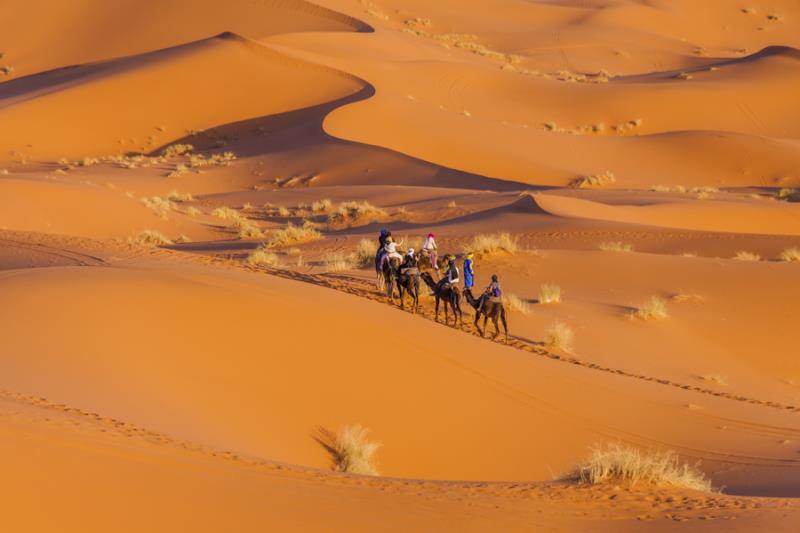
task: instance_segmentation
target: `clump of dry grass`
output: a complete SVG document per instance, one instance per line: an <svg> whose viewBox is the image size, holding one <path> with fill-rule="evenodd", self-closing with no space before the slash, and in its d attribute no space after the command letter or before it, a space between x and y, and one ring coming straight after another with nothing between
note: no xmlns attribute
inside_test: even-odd
<svg viewBox="0 0 800 533"><path fill-rule="evenodd" d="M176 165L174 169L166 174L166 176L171 178L180 176L187 173L189 169L185 164L181 163Z"/></svg>
<svg viewBox="0 0 800 533"><path fill-rule="evenodd" d="M619 241L607 241L609 242L604 242L599 245L600 250L604 251L615 252L631 252L635 249L632 244L626 243Z"/></svg>
<svg viewBox="0 0 800 533"><path fill-rule="evenodd" d="M321 199L323 200L318 200L311 203L310 207L311 211L317 213L324 212L328 212L332 208L332 204L331 200L327 199Z"/></svg>
<svg viewBox="0 0 800 533"><path fill-rule="evenodd" d="M310 227L296 226L289 222L285 228L275 231L270 237L265 246L271 248L286 246L317 240L323 237L320 232Z"/></svg>
<svg viewBox="0 0 800 533"><path fill-rule="evenodd" d="M375 454L382 444L368 439L369 429L357 424L342 427L338 430L330 450L333 456L335 469L341 472L377 476L378 472L375 462Z"/></svg>
<svg viewBox="0 0 800 533"><path fill-rule="evenodd" d="M194 201L194 197L189 193L180 193L176 190L172 190L167 196L168 200L183 202L189 202Z"/></svg>
<svg viewBox="0 0 800 533"><path fill-rule="evenodd" d="M264 237L263 231L257 226L251 223L244 223L239 227L238 236L239 239L260 239Z"/></svg>
<svg viewBox="0 0 800 533"><path fill-rule="evenodd" d="M195 217L203 213L202 212L197 208L193 206L189 206L184 209L185 214L191 217Z"/></svg>
<svg viewBox="0 0 800 533"><path fill-rule="evenodd" d="M225 206L221 206L212 210L211 215L218 218L225 220L239 220L243 218L241 214L236 210Z"/></svg>
<svg viewBox="0 0 800 533"><path fill-rule="evenodd" d="M190 144L175 144L168 146L162 151L161 155L166 158L179 156L187 154L194 150L194 146Z"/></svg>
<svg viewBox="0 0 800 533"><path fill-rule="evenodd" d="M354 267L355 261L355 255L347 255L341 252L337 252L332 254L325 259L324 266L325 270L329 272L337 272L350 270Z"/></svg>
<svg viewBox="0 0 800 533"><path fill-rule="evenodd" d="M574 332L565 323L557 322L552 324L545 333L544 344L548 350L559 351L566 353L572 353L573 349Z"/></svg>
<svg viewBox="0 0 800 533"><path fill-rule="evenodd" d="M173 244L173 241L168 238L160 232L153 230L145 230L134 236L128 239L129 243L138 245L155 247Z"/></svg>
<svg viewBox="0 0 800 533"><path fill-rule="evenodd" d="M9 76L15 71L14 67L9 65L4 65L6 66L0 67L0 73L1 71L4 75Z"/></svg>
<svg viewBox="0 0 800 533"><path fill-rule="evenodd" d="M571 181L570 186L574 188L589 188L602 187L610 184L616 182L616 177L612 172L607 171L602 174L583 176Z"/></svg>
<svg viewBox="0 0 800 533"><path fill-rule="evenodd" d="M516 312L520 313L524 315L529 315L530 311L529 305L522 299L516 295L512 293L504 293L502 299L505 306L508 310L512 312Z"/></svg>
<svg viewBox="0 0 800 533"><path fill-rule="evenodd" d="M468 245L468 249L472 250L477 256L488 256L500 253L504 253L515 254L519 248L517 240L509 233L486 234L482 234L476 235Z"/></svg>
<svg viewBox="0 0 800 533"><path fill-rule="evenodd" d="M656 296L653 296L632 314L637 318L648 320L654 320L667 318L668 314L665 301L661 298Z"/></svg>
<svg viewBox="0 0 800 533"><path fill-rule="evenodd" d="M676 487L700 491L712 491L712 485L702 472L684 462L683 463L673 451L650 451L646 452L618 443L610 443L603 447L594 448L586 462L578 467L569 477L582 483L598 484L614 480L629 482L633 484L643 482L659 486Z"/></svg>
<svg viewBox="0 0 800 533"><path fill-rule="evenodd" d="M375 222L387 219L389 215L386 210L372 205L368 202L348 201L340 204L333 212L328 215L328 222L331 227L347 227L359 224L363 225L371 222Z"/></svg>
<svg viewBox="0 0 800 533"><path fill-rule="evenodd" d="M278 255L261 248L250 253L247 259L248 264L255 266L263 266L278 267L280 262Z"/></svg>
<svg viewBox="0 0 800 533"><path fill-rule="evenodd" d="M374 265L376 253L376 246L372 240L364 238L360 240L353 255L353 261L355 265L361 268Z"/></svg>
<svg viewBox="0 0 800 533"><path fill-rule="evenodd" d="M192 242L191 238L184 234L180 234L175 240L175 243L187 243Z"/></svg>
<svg viewBox="0 0 800 533"><path fill-rule="evenodd" d="M543 284L540 288L539 298L538 299L539 303L543 304L558 303L561 301L561 288L554 284Z"/></svg>
<svg viewBox="0 0 800 533"><path fill-rule="evenodd" d="M782 251L779 257L781 261L786 262L800 262L800 248L795 247L791 247Z"/></svg>
<svg viewBox="0 0 800 533"><path fill-rule="evenodd" d="M739 251L734 258L741 261L761 261L762 257L758 254L745 251Z"/></svg>
<svg viewBox="0 0 800 533"><path fill-rule="evenodd" d="M166 219L169 211L175 209L176 205L168 199L157 197L144 197L139 200L145 206L153 211L162 218Z"/></svg>

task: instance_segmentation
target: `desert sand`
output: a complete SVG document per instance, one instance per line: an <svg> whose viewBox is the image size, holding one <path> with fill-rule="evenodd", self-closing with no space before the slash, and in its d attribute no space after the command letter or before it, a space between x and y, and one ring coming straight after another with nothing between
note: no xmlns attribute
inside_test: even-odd
<svg viewBox="0 0 800 533"><path fill-rule="evenodd" d="M0 46L0 442L4 483L0 526L5 531L388 531L793 532L800 529L800 361L795 332L800 305L800 7L794 0L637 1L633 0L267 0L195 1L6 0ZM462 321L435 315L435 300L423 282L417 312L377 284L372 257L384 226L408 249L433 231L441 255L475 253L476 295L498 274L505 296L509 339L474 325L474 307L462 300ZM591 485L571 476L595 451L610 444L651 454L669 453L710 483L710 491L674 483L611 479ZM330 448L329 436L357 424L378 444L370 472L347 471ZM555 323L572 332L571 346L550 342ZM480 234L507 244L492 251L478 245ZM545 285L556 286L559 297L549 302Z"/></svg>

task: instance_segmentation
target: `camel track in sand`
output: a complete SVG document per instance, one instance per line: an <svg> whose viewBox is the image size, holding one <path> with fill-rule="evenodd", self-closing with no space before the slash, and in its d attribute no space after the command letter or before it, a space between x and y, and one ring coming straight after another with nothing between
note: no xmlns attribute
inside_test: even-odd
<svg viewBox="0 0 800 533"><path fill-rule="evenodd" d="M372 282L341 274L318 274L298 272L294 270L252 266L234 258L208 255L165 249L148 249L133 245L118 245L114 247L120 255L129 259L137 257L159 257L248 271L265 273L286 279L308 283L350 294L384 304L388 303L385 295L377 290ZM507 346L544 358L593 370L724 399L782 410L794 413L800 412L800 406L781 403L702 387L603 365L571 355L561 355L548 351L539 343L510 335ZM13 246L28 247L32 246L57 253L62 253L74 260L81 258L80 263L85 266L104 266L112 263L99 257L100 243L90 239L72 238L65 240L59 237L42 234L23 234L16 232L1 232L0 245L7 243ZM467 334L478 335L471 319L455 328ZM417 316L435 321L434 312L426 306L421 304ZM69 249L76 247L89 250L99 254L92 255ZM620 233L599 231L587 233L606 235ZM488 342L502 343L502 341L486 338ZM690 235L683 232L676 232L682 235ZM393 304L400 312L399 305ZM412 312L407 307L405 312Z"/></svg>
<svg viewBox="0 0 800 533"><path fill-rule="evenodd" d="M571 355L561 355L548 351L539 343L509 335L507 346L555 361L629 378L725 399L767 407L795 413L800 412L800 406L792 405L720 391L629 371L623 369L606 366ZM220 257L202 256L177 252L183 257L190 255L192 261L231 268L265 273L286 279L308 283L347 293L381 303L388 303L385 295L377 290L372 282L351 276L340 274L315 274L298 272L294 270L252 266L235 260ZM441 326L452 327L467 334L478 335L471 321L463 323L453 327L437 321ZM432 310L421 304L417 315L428 320L436 321ZM159 250L151 253L171 255L176 252L169 250ZM489 342L504 343L500 339L485 338ZM397 304L392 304L398 311L402 311ZM404 312L413 312L407 307Z"/></svg>

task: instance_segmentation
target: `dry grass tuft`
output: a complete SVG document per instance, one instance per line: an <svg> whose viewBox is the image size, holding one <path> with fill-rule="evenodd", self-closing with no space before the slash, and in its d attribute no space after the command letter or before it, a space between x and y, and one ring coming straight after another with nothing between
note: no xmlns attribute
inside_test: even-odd
<svg viewBox="0 0 800 533"><path fill-rule="evenodd" d="M610 184L616 182L616 177L612 172L607 171L602 174L592 175L579 177L570 183L570 187L577 188L589 188L602 187Z"/></svg>
<svg viewBox="0 0 800 533"><path fill-rule="evenodd" d="M609 242L604 242L599 245L600 250L604 251L613 252L631 252L635 249L632 244L626 243L619 241L607 241Z"/></svg>
<svg viewBox="0 0 800 533"><path fill-rule="evenodd" d="M155 247L173 244L173 241L168 238L160 232L153 230L144 230L135 236L128 239L129 243L138 245Z"/></svg>
<svg viewBox="0 0 800 533"><path fill-rule="evenodd" d="M271 248L286 246L317 240L323 238L320 232L310 227L296 226L289 222L286 228L275 231L265 245L266 247Z"/></svg>
<svg viewBox="0 0 800 533"><path fill-rule="evenodd" d="M239 227L238 236L239 239L260 239L264 237L263 231L257 226L251 223L244 223Z"/></svg>
<svg viewBox="0 0 800 533"><path fill-rule="evenodd" d="M375 454L382 444L368 439L369 430L359 424L341 427L337 432L334 441L330 447L330 451L333 455L335 471L375 476L379 474L375 462Z"/></svg>
<svg viewBox="0 0 800 533"><path fill-rule="evenodd" d="M386 220L389 216L386 210L372 205L368 202L348 201L340 204L333 212L328 215L328 222L331 227L338 228L342 228Z"/></svg>
<svg viewBox="0 0 800 533"><path fill-rule="evenodd" d="M234 209L225 206L221 206L212 210L211 215L218 218L225 220L239 220L243 218L239 212Z"/></svg>
<svg viewBox="0 0 800 533"><path fill-rule="evenodd" d="M503 303L508 310L512 312L516 312L520 313L524 315L529 315L530 311L529 305L522 299L516 295L512 293L504 293L502 299L503 299Z"/></svg>
<svg viewBox="0 0 800 533"><path fill-rule="evenodd" d="M686 463L681 462L677 455L671 451L653 451L643 452L637 449L617 443L610 443L603 447L598 447L592 450L589 459L575 470L569 477L582 483L598 484L614 480L634 483L644 482L659 486L676 487L700 491L712 491L711 483L704 474Z"/></svg>
<svg viewBox="0 0 800 533"><path fill-rule="evenodd" d="M327 257L324 263L324 267L327 272L339 272L353 269L355 264L355 256L352 254L347 255L341 252L336 252Z"/></svg>
<svg viewBox="0 0 800 533"><path fill-rule="evenodd" d="M786 262L800 262L800 248L795 247L791 247L782 251L779 257L781 261Z"/></svg>
<svg viewBox="0 0 800 533"><path fill-rule="evenodd" d="M572 353L573 349L574 331L562 322L556 322L549 327L545 334L544 344L547 349L553 351L560 351L564 353Z"/></svg>
<svg viewBox="0 0 800 533"><path fill-rule="evenodd" d="M544 284L540 286L540 291L538 300L540 304L560 303L561 299L561 288L554 284Z"/></svg>
<svg viewBox="0 0 800 533"><path fill-rule="evenodd" d="M761 261L762 257L758 254L745 251L739 251L734 258L741 261Z"/></svg>
<svg viewBox="0 0 800 533"><path fill-rule="evenodd" d="M327 199L321 199L323 200L313 201L310 207L312 211L316 213L327 212L331 210L332 204L331 200Z"/></svg>
<svg viewBox="0 0 800 533"><path fill-rule="evenodd" d="M185 214L191 217L195 217L203 213L202 212L202 211L197 208L193 206L189 206L184 209Z"/></svg>
<svg viewBox="0 0 800 533"><path fill-rule="evenodd" d="M194 197L189 193L180 193L176 190L172 190L167 196L169 200L181 202L189 202L194 201Z"/></svg>
<svg viewBox="0 0 800 533"><path fill-rule="evenodd" d="M476 255L484 257L500 253L504 253L515 254L519 248L516 238L509 233L499 233L495 234L482 234L476 235L468 245L468 249L472 250Z"/></svg>
<svg viewBox="0 0 800 533"><path fill-rule="evenodd" d="M161 153L162 157L174 157L184 155L189 153L194 150L194 146L190 144L174 144L166 147Z"/></svg>
<svg viewBox="0 0 800 533"><path fill-rule="evenodd" d="M255 266L266 266L275 267L279 266L280 261L277 255L262 248L254 251L248 256L247 260L248 264Z"/></svg>
<svg viewBox="0 0 800 533"><path fill-rule="evenodd" d="M648 301L635 311L634 316L641 319L648 320L654 320L667 318L668 314L665 301L661 298L653 295Z"/></svg>
<svg viewBox="0 0 800 533"><path fill-rule="evenodd" d="M373 242L372 240L364 238L360 240L353 255L353 260L356 266L362 268L370 266L374 266L377 246Z"/></svg>

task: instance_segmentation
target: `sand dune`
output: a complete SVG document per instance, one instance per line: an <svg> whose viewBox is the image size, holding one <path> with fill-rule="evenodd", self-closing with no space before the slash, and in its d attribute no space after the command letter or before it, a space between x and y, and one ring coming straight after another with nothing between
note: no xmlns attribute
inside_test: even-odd
<svg viewBox="0 0 800 533"><path fill-rule="evenodd" d="M800 202L800 8L795 0L644 2L640 0L286 0L180 1L9 0L0 11L0 238L0 454L5 483L2 529L12 531L588 531L600 533L647 531L797 531L799 522L800 367L792 331L799 313ZM443 324L425 285L415 314L377 287L371 260L379 229L391 228L403 251L435 232L440 255L475 253L476 293L497 273L505 294L509 338L483 339L469 303L462 301L463 322ZM565 476L601 445L615 443L649 454L671 450L721 493L693 484L613 478L593 485ZM338 472L326 433L361 423L378 442L375 477ZM501 233L510 243L493 252L474 237ZM573 333L571 348L552 339L557 324Z"/></svg>

